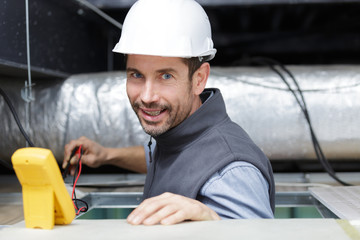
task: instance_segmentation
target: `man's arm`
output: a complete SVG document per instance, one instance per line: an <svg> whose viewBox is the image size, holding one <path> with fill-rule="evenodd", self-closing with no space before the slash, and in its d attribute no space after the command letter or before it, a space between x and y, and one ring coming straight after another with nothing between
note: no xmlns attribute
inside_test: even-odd
<svg viewBox="0 0 360 240"><path fill-rule="evenodd" d="M95 168L100 166L109 164L113 165L136 172L142 173L146 173L147 169L145 159L145 152L143 146L138 146L123 148L106 148L95 142L90 140L85 137L80 137L79 139L70 141L65 147L64 155L64 159L62 167L65 168L68 164L71 153L74 148L81 145L83 146L84 153L82 157L82 162L88 166ZM76 164L78 160L76 155L70 161L72 165ZM71 168L70 172L74 175L75 168Z"/></svg>
<svg viewBox="0 0 360 240"><path fill-rule="evenodd" d="M241 161L235 161L226 166L221 170L216 173L204 184L199 193L198 200L200 201L217 212L222 219L234 219L243 218L247 219L252 218L273 218L274 216L271 207L269 193L269 186L266 180L258 169L253 165L247 162Z"/></svg>

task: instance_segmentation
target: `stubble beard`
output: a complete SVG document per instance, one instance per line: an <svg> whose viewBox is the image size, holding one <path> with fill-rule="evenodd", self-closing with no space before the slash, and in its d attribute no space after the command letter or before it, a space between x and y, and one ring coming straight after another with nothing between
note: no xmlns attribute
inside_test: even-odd
<svg viewBox="0 0 360 240"><path fill-rule="evenodd" d="M148 106L135 102L132 107L137 116L142 127L144 131L148 134L153 137L157 137L165 133L171 129L175 127L185 120L190 114L191 110L191 108L189 108L186 112L185 109L180 109L180 111L174 113L173 110L172 106L168 105L165 105L151 104ZM151 122L144 119L139 116L139 112L142 107L148 108L161 109L166 109L168 112L168 116L169 116L163 124L154 122ZM156 125L161 124L160 127Z"/></svg>
<svg viewBox="0 0 360 240"><path fill-rule="evenodd" d="M171 114L172 110L171 106L165 105L152 104L148 105L141 104L137 102L135 102L132 107L137 116L140 123L144 131L148 134L153 137L156 137L164 133L169 130L171 126L172 120ZM161 123L148 121L144 119L139 116L139 112L141 111L141 108L165 109L167 110L169 114L169 118L160 126L156 126Z"/></svg>

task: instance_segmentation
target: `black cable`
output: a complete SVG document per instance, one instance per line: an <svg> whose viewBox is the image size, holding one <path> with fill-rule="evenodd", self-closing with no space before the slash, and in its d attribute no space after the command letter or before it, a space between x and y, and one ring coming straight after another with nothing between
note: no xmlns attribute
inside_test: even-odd
<svg viewBox="0 0 360 240"><path fill-rule="evenodd" d="M282 80L288 88L288 90L292 93L301 109L309 126L312 141L315 153L318 159L324 168L327 173L334 179L343 185L348 186L352 185L343 181L337 177L335 172L323 152L319 142L312 126L309 113L308 111L303 93L297 81L294 76L284 65L277 61L269 58L260 57L256 57L251 60L254 63L265 65L269 66ZM281 72L274 67L277 66L289 75L295 85L300 96L300 100L297 95Z"/></svg>
<svg viewBox="0 0 360 240"><path fill-rule="evenodd" d="M338 179L336 179L335 172L328 161L323 153L312 126L312 124L308 112L305 100L301 89L292 73L283 65L275 60L263 58L263 59L271 64L270 67L272 69L276 72L287 86L289 90L294 96L297 102L302 110L307 121L309 125L309 129L310 131L313 144L317 157L320 161L326 170L333 177L338 181L343 184L345 183ZM275 69L276 68L272 65L277 65L291 77L293 81L297 88L297 90L301 96L302 104L300 102L295 92L291 87L282 74L278 71Z"/></svg>
<svg viewBox="0 0 360 240"><path fill-rule="evenodd" d="M311 120L307 110L306 103L303 96L302 92L296 80L292 74L281 64L273 60L267 61L272 65L270 66L274 71L274 65L276 64L280 66L284 71L286 71L293 80L294 83L297 87L297 89L301 97L301 98L303 105L301 105L300 101L297 97L296 93L294 91L287 82L280 72L276 71L287 86L290 91L292 92L302 110L307 121L308 122L312 140L315 151L315 153L325 169L329 174L332 177L339 182L344 185L349 185L338 178L335 174L335 172L328 161L323 153L312 126Z"/></svg>
<svg viewBox="0 0 360 240"><path fill-rule="evenodd" d="M286 69L283 65L276 61L271 59L267 59L263 58L262 61L267 62L271 69L278 74L287 86L289 90L290 91L291 91L302 110L307 121L308 122L315 153L317 157L329 175L339 182L344 185L351 185L345 182L344 182L335 175L335 172L328 161L323 153L312 126L311 122L310 117L307 110L306 103L303 96L302 92L295 78L291 73L290 71ZM293 89L290 86L286 80L280 72L275 69L274 65L277 65L291 77L293 81L296 86L299 93L300 94L303 105L301 103Z"/></svg>
<svg viewBox="0 0 360 240"><path fill-rule="evenodd" d="M0 164L7 168L11 170L13 170L12 164L4 160L0 159Z"/></svg>
<svg viewBox="0 0 360 240"><path fill-rule="evenodd" d="M72 200L75 201L76 206L79 210L81 212L87 212L89 208L87 202L81 199L76 199L78 198ZM81 207L79 208L77 201L78 202L82 202L85 206L85 208Z"/></svg>
<svg viewBox="0 0 360 240"><path fill-rule="evenodd" d="M26 140L28 142L29 146L34 147L34 145L32 141L31 141L29 137L26 133L19 119L15 109L12 104L9 98L5 92L0 88L0 95L2 95L5 101L10 109L11 112L22 134Z"/></svg>

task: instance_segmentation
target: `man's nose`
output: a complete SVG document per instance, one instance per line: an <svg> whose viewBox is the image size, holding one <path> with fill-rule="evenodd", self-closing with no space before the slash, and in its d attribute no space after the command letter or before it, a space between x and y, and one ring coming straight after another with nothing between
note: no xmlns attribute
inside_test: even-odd
<svg viewBox="0 0 360 240"><path fill-rule="evenodd" d="M148 79L146 80L141 93L141 98L142 102L150 104L149 103L155 102L159 100L159 96L158 93L159 89L156 86L156 84L154 80L152 79Z"/></svg>

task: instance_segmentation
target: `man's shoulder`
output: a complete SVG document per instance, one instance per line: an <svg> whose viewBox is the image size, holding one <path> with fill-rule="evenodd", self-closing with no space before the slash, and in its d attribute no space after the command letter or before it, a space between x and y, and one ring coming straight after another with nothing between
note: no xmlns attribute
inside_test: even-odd
<svg viewBox="0 0 360 240"><path fill-rule="evenodd" d="M268 159L262 151L252 140L245 130L235 123L228 118L216 126L212 129L211 134L211 138L216 140L214 144L221 146L223 150L225 150L232 155L234 159L242 161L246 161L254 164L254 160L256 162L261 159L261 161L267 161Z"/></svg>
<svg viewBox="0 0 360 240"><path fill-rule="evenodd" d="M212 129L213 133L214 134L223 139L230 146L249 145L253 145L257 146L255 144L245 130L240 126L236 123L232 121L228 116L225 120L218 124Z"/></svg>

